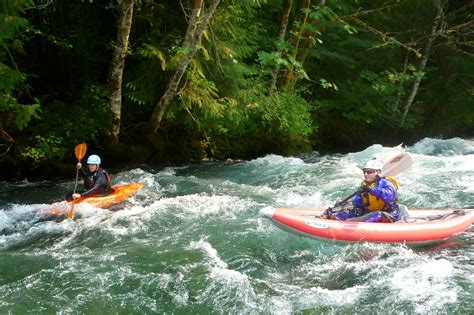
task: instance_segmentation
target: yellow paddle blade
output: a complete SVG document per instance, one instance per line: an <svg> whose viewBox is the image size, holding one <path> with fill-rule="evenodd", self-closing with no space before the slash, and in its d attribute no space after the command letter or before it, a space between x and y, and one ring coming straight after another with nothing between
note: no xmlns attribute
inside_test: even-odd
<svg viewBox="0 0 474 315"><path fill-rule="evenodd" d="M81 160L85 155L87 150L87 146L86 143L83 143L76 145L75 150L75 156L77 157L78 161L82 161Z"/></svg>

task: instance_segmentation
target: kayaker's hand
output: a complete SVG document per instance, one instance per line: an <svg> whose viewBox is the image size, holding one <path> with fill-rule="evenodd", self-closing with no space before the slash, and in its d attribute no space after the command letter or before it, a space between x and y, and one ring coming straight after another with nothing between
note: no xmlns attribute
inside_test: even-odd
<svg viewBox="0 0 474 315"><path fill-rule="evenodd" d="M82 168L82 165L79 161L76 165L76 167L78 170Z"/></svg>
<svg viewBox="0 0 474 315"><path fill-rule="evenodd" d="M73 193L75 194L72 194L72 198L75 199L82 197L81 196L81 195L77 193Z"/></svg>
<svg viewBox="0 0 474 315"><path fill-rule="evenodd" d="M327 208L329 209L325 209L323 213L322 213L320 217L324 219L329 219L331 212L331 208Z"/></svg>
<svg viewBox="0 0 474 315"><path fill-rule="evenodd" d="M362 182L359 188L358 187L358 191L359 193L364 192L368 192L370 189L367 185L365 181L362 181Z"/></svg>

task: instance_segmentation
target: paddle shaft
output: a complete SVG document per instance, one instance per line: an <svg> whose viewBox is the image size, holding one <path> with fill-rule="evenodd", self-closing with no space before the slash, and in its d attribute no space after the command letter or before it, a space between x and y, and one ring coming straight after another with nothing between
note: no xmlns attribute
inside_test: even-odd
<svg viewBox="0 0 474 315"><path fill-rule="evenodd" d="M74 187L73 194L76 192L78 181L78 177L79 169L76 169L75 185Z"/></svg>
<svg viewBox="0 0 474 315"><path fill-rule="evenodd" d="M78 160L79 164L81 160L84 156L87 150L87 146L84 142L75 146L75 155ZM74 216L74 210L76 202L73 199L72 203L71 208L68 214L68 219L72 219ZM76 166L76 171L75 184L73 192L73 194L76 193L77 186L78 180L79 169Z"/></svg>
<svg viewBox="0 0 474 315"><path fill-rule="evenodd" d="M74 216L74 210L76 202L73 199L70 211L68 213L68 219L72 219ZM76 169L76 173L75 184L73 192L73 194L75 193L77 188L78 178L79 169Z"/></svg>
<svg viewBox="0 0 474 315"><path fill-rule="evenodd" d="M355 196L358 192L357 190L356 192L355 192L349 196L347 197L343 200L337 203L336 203L334 207L341 206L342 206L348 203L349 200Z"/></svg>

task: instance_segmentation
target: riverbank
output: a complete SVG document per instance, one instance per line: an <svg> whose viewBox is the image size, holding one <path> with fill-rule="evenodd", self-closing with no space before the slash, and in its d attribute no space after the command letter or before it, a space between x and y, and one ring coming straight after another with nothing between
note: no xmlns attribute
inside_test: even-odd
<svg viewBox="0 0 474 315"><path fill-rule="evenodd" d="M375 143L388 147L393 147L399 145L409 146L423 140L406 137L404 140L395 138L390 141L367 143L363 140L358 143L345 144L343 139L339 142L327 140L326 145L301 146L289 147L280 147L270 144L262 144L251 147L251 143L247 141L244 146L242 141L235 147L230 141L224 146L221 142L221 147L211 150L197 142L192 145L181 145L174 143L164 143L158 151L156 147L146 146L121 144L107 149L90 145L86 156L93 154L98 154L102 157L103 167L113 173L140 167L145 170L150 170L167 166L198 163L209 161L246 161L270 154L276 154L284 156L297 156L304 153L317 152L322 155L327 154L357 152ZM36 166L31 161L15 159L10 155L3 156L0 160L0 181L11 181L26 180L30 181L64 179L73 177L75 173L75 165L77 161L74 155L72 146L71 151L66 159L62 160L52 159L44 159ZM473 140L462 140L468 142Z"/></svg>

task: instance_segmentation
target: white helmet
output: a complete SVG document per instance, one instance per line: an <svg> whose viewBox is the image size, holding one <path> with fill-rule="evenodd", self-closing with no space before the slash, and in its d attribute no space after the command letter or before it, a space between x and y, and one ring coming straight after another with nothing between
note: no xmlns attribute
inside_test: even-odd
<svg viewBox="0 0 474 315"><path fill-rule="evenodd" d="M101 160L99 156L97 155L90 155L87 160L87 164L101 164Z"/></svg>
<svg viewBox="0 0 474 315"><path fill-rule="evenodd" d="M367 169L380 170L382 169L382 164L378 160L373 159L371 160L367 161L363 169Z"/></svg>

